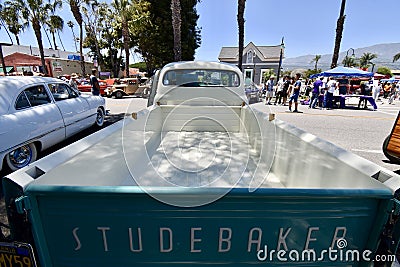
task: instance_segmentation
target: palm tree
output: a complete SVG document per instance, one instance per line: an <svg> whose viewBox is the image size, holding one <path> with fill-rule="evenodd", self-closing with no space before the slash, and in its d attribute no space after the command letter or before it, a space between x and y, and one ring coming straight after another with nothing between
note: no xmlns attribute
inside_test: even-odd
<svg viewBox="0 0 400 267"><path fill-rule="evenodd" d="M85 65L83 51L83 20L81 11L81 7L82 3L85 0L68 0L69 2L70 8L77 23L79 27L80 36L79 39L79 46L80 60L82 76L85 77L86 75Z"/></svg>
<svg viewBox="0 0 400 267"><path fill-rule="evenodd" d="M23 17L27 22L31 24L35 34L38 44L43 71L46 76L48 73L45 63L43 44L41 30L42 26L41 25L45 24L48 19L48 13L51 8L51 4L44 4L42 0L37 0L33 1L27 0L13 0L7 1L7 5L13 6L19 10L20 10Z"/></svg>
<svg viewBox="0 0 400 267"><path fill-rule="evenodd" d="M371 62L371 60L375 59L376 57L377 59L377 55L376 54L368 53L364 53L360 58L360 67L363 68L368 68L370 66Z"/></svg>
<svg viewBox="0 0 400 267"><path fill-rule="evenodd" d="M315 58L311 61L312 62L310 63L315 62L315 68L313 69L317 70L318 61L321 59L321 55L316 55Z"/></svg>
<svg viewBox="0 0 400 267"><path fill-rule="evenodd" d="M74 25L74 23L72 21L68 21L67 24L68 27L70 27L73 34L73 36L75 47L75 51L78 51L76 44L76 37L73 29Z"/></svg>
<svg viewBox="0 0 400 267"><path fill-rule="evenodd" d="M348 56L346 55L342 62L342 64L346 67L353 67L358 65L357 63L357 59L353 56Z"/></svg>
<svg viewBox="0 0 400 267"><path fill-rule="evenodd" d="M125 76L129 78L129 64L130 50L129 52L130 45L129 26L130 18L132 17L133 5L130 1L131 0L113 0L112 5L114 6L116 13L117 19L121 25L122 31L123 43L125 54Z"/></svg>
<svg viewBox="0 0 400 267"><path fill-rule="evenodd" d="M244 12L245 8L246 0L238 0L238 12L237 16L238 26L239 33L238 31L239 37L238 60L238 66L241 71L242 69L243 52L244 48L244 22L245 24L244 16Z"/></svg>
<svg viewBox="0 0 400 267"><path fill-rule="evenodd" d="M55 35L59 32L63 30L64 26L64 21L60 16L56 15L56 11L58 8L62 9L62 1L60 0L54 0L54 1L51 5L50 13L51 13L49 20L47 21L47 25L52 36L54 47L55 50L59 49L57 47Z"/></svg>
<svg viewBox="0 0 400 267"><path fill-rule="evenodd" d="M400 53L397 53L399 54L394 55L393 59L393 63L394 62L400 59Z"/></svg>
<svg viewBox="0 0 400 267"><path fill-rule="evenodd" d="M19 34L25 30L28 26L28 25L27 21L23 20L21 20L21 15L20 10L17 9L14 5L10 5L6 4L8 2L6 2L2 9L1 8L0 16L7 26L8 30L14 35L18 46L19 44L20 46Z"/></svg>
<svg viewBox="0 0 400 267"><path fill-rule="evenodd" d="M181 41L181 9L180 0L171 0L172 21L173 32L174 36L174 60L177 61L181 61L182 56Z"/></svg>
<svg viewBox="0 0 400 267"><path fill-rule="evenodd" d="M337 62L339 57L339 53L342 36L344 25L345 17L344 13L345 9L346 0L342 0L341 5L340 13L339 17L337 21L336 34L335 42L335 46L332 58L331 67L331 68L335 68L337 66Z"/></svg>

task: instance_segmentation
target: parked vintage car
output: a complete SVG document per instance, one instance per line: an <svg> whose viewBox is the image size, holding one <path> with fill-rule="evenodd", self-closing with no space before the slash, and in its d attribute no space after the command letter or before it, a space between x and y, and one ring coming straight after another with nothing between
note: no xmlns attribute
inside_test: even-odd
<svg viewBox="0 0 400 267"><path fill-rule="evenodd" d="M148 86L141 86L138 78L126 78L124 79L118 79L114 81L114 85L110 87L109 85L105 91L105 92L108 98L109 97L121 98L124 96L128 96L130 95L142 97L147 97L148 95Z"/></svg>
<svg viewBox="0 0 400 267"><path fill-rule="evenodd" d="M89 92L90 94L92 86L88 80L87 80L82 80L77 86L79 91L82 92ZM100 90L100 95L105 96L106 96L105 90L107 89L107 85L106 81L103 80L99 80Z"/></svg>
<svg viewBox="0 0 400 267"><path fill-rule="evenodd" d="M0 171L5 163L12 171L23 167L36 160L39 152L75 134L80 131L93 125L102 126L104 121L105 113L105 99L99 96L82 95L60 79L44 77L0 77Z"/></svg>

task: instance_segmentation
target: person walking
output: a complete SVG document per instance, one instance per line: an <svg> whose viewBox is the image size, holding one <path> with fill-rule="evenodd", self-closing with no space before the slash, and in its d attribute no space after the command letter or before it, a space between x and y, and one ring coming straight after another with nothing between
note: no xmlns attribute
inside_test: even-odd
<svg viewBox="0 0 400 267"><path fill-rule="evenodd" d="M287 74L284 78L284 82L283 83L281 95L282 97L282 105L285 106L286 104L288 94L290 85L291 85L290 77Z"/></svg>
<svg viewBox="0 0 400 267"><path fill-rule="evenodd" d="M388 104L393 104L393 101L396 99L397 95L397 91L396 84L394 81L391 85L391 87L388 97L389 97L388 102Z"/></svg>
<svg viewBox="0 0 400 267"><path fill-rule="evenodd" d="M100 87L99 82L96 76L97 72L97 70L96 69L92 69L92 75L90 77L90 83L92 87L91 91L92 93L92 95L99 96L100 94Z"/></svg>
<svg viewBox="0 0 400 267"><path fill-rule="evenodd" d="M380 95L380 85L378 81L374 81L373 84L372 91L372 95L375 102L377 102Z"/></svg>
<svg viewBox="0 0 400 267"><path fill-rule="evenodd" d="M366 81L362 81L360 84L360 96L361 94L359 101L358 108L360 108L362 104L362 108L367 108L367 99L365 97L361 97L367 95L367 87L369 86Z"/></svg>
<svg viewBox="0 0 400 267"><path fill-rule="evenodd" d="M271 101L273 97L274 91L274 76L271 75L265 86L266 90L266 105L271 105Z"/></svg>
<svg viewBox="0 0 400 267"><path fill-rule="evenodd" d="M309 108L313 108L314 109L316 105L319 101L319 99L320 91L323 85L322 77L318 78L313 84L313 87L311 99L309 104Z"/></svg>
<svg viewBox="0 0 400 267"><path fill-rule="evenodd" d="M68 83L69 83L70 86L75 89L78 90L77 84L76 82L77 76L72 75Z"/></svg>
<svg viewBox="0 0 400 267"><path fill-rule="evenodd" d="M275 94L275 100L274 105L281 104L282 99L283 97L282 92L283 94L284 79L283 77L283 79L278 81L277 84Z"/></svg>
<svg viewBox="0 0 400 267"><path fill-rule="evenodd" d="M337 90L338 84L336 80L334 80L334 77L330 77L329 81L327 84L328 90L327 88L326 97L326 108L329 110L333 108L333 98L336 88Z"/></svg>
<svg viewBox="0 0 400 267"><path fill-rule="evenodd" d="M298 99L300 92L301 87L301 83L300 79L301 75L300 73L297 73L295 78L295 82L293 86L293 91L289 99L289 111L292 111L292 102L294 102L295 108L293 111L294 112L299 112L298 109Z"/></svg>

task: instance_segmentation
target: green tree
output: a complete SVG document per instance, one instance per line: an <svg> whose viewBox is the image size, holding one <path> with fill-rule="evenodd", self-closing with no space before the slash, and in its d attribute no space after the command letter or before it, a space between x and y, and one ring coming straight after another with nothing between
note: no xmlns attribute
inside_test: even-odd
<svg viewBox="0 0 400 267"><path fill-rule="evenodd" d="M171 1L148 0L140 2L147 2L148 6L142 6L141 12L148 12L150 24L144 18L141 23L136 24L136 29L133 33L133 42L137 45L134 50L142 55L143 61L147 63L148 73L152 73L155 69L160 68L166 64L174 61L174 44L172 24L172 19L170 5ZM200 45L201 41L200 34L200 30L197 26L198 15L195 7L199 0L186 0L181 2L181 34L182 56L182 60L187 61L194 60L195 51Z"/></svg>
<svg viewBox="0 0 400 267"><path fill-rule="evenodd" d="M345 9L346 0L342 0L341 5L340 13L339 17L337 21L336 31L335 44L333 55L332 57L331 68L335 68L337 65L337 60L338 62L340 48L343 31L345 18L346 16L344 15Z"/></svg>
<svg viewBox="0 0 400 267"><path fill-rule="evenodd" d="M54 0L54 2L50 4L50 14L49 19L46 23L49 28L53 41L55 51L57 48L58 50L55 36L58 32L63 30L64 26L64 21L60 16L56 15L57 8L58 9L62 9L62 1L60 0Z"/></svg>
<svg viewBox="0 0 400 267"><path fill-rule="evenodd" d="M321 59L321 55L316 55L315 57L311 62L311 63L315 62L315 66L314 68L315 70L319 69L317 68L319 60Z"/></svg>
<svg viewBox="0 0 400 267"><path fill-rule="evenodd" d="M140 72L145 72L147 69L146 63L144 62L136 62L138 63L131 64L130 67L134 68L138 68Z"/></svg>
<svg viewBox="0 0 400 267"><path fill-rule="evenodd" d="M376 54L368 53L364 53L360 58L360 67L363 68L369 68L371 63L371 59L372 60L374 59L378 57L377 56Z"/></svg>
<svg viewBox="0 0 400 267"><path fill-rule="evenodd" d="M244 15L246 0L238 0L238 12L237 16L238 26L238 40L239 38L238 44L239 42L238 51L238 66L241 71L242 69L243 56L244 44L244 26L245 22Z"/></svg>
<svg viewBox="0 0 400 267"><path fill-rule="evenodd" d="M377 70L377 73L390 76L391 78L393 75L391 71L390 68L384 66L380 66Z"/></svg>
<svg viewBox="0 0 400 267"><path fill-rule="evenodd" d="M172 22L173 31L174 39L174 60L177 61L181 61L182 56L181 53L181 9L180 0L171 0L171 4Z"/></svg>
<svg viewBox="0 0 400 267"><path fill-rule="evenodd" d="M105 69L107 70L111 70L113 74L113 77L118 77L120 70L125 68L125 63L122 56L123 49L122 36L122 32L121 27L116 20L114 15L115 13L112 9L108 8L102 19L102 33L100 41L100 48L107 53L103 57Z"/></svg>
<svg viewBox="0 0 400 267"><path fill-rule="evenodd" d="M8 30L14 35L18 46L19 44L20 46L19 34L25 30L28 27L29 23L25 20L22 17L21 10L18 9L16 5L9 4L12 2L5 2L5 3L0 12L0 18L4 21L7 26Z"/></svg>
<svg viewBox="0 0 400 267"><path fill-rule="evenodd" d="M68 21L67 24L67 26L71 29L73 36L75 48L75 52L79 51L78 50L76 44L76 40L77 40L74 30L73 31L74 23L72 21Z"/></svg>
<svg viewBox="0 0 400 267"><path fill-rule="evenodd" d="M38 44L41 61L42 66L44 74L48 76L48 73L45 62L43 44L41 31L42 25L44 25L48 19L49 15L49 11L51 8L51 4L46 4L41 0L29 1L31 0L13 0L11 1L6 1L5 5L9 5L12 6L20 11L23 17L27 22L31 24Z"/></svg>
<svg viewBox="0 0 400 267"><path fill-rule="evenodd" d="M308 78L312 75L317 74L322 72L322 70L320 69L308 69L304 74L305 77Z"/></svg>
<svg viewBox="0 0 400 267"><path fill-rule="evenodd" d="M130 50L129 52L130 46L129 23L134 12L134 8L133 3L129 0L113 0L112 4L114 8L116 13L117 19L121 25L125 55L125 76L129 78L129 64Z"/></svg>
<svg viewBox="0 0 400 267"><path fill-rule="evenodd" d="M343 65L347 67L352 67L357 66L360 64L357 61L359 60L353 56L348 56L346 55L342 62Z"/></svg>
<svg viewBox="0 0 400 267"><path fill-rule="evenodd" d="M263 77L264 75L264 81L268 81L271 76L276 76L274 70L272 69L268 69L268 70L264 72Z"/></svg>
<svg viewBox="0 0 400 267"><path fill-rule="evenodd" d="M103 22L106 20L108 15L114 16L115 14L108 14L109 5L105 3L100 3L96 1L91 1L85 6L81 8L83 16L83 20L85 25L86 36L84 40L83 47L86 48L90 48L91 50L92 57L96 59L99 65L101 70L105 70L103 57L101 51L102 48L100 44L100 40L102 39Z"/></svg>

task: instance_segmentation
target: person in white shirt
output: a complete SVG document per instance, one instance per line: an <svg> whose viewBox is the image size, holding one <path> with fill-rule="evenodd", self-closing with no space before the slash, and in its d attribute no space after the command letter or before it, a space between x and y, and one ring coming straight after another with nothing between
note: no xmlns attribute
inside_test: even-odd
<svg viewBox="0 0 400 267"><path fill-rule="evenodd" d="M270 79L266 82L265 86L266 92L266 105L271 105L271 101L274 95L274 87L275 85L274 80L274 76L270 76Z"/></svg>
<svg viewBox="0 0 400 267"><path fill-rule="evenodd" d="M335 77L330 77L330 78L327 84L326 101L325 107L328 109L332 109L333 107L333 96L335 92L335 91L338 87L338 83L337 82L334 78Z"/></svg>
<svg viewBox="0 0 400 267"><path fill-rule="evenodd" d="M379 81L375 80L374 80L371 86L372 86L372 93L373 99L374 99L376 103L378 99L380 94L380 88Z"/></svg>
<svg viewBox="0 0 400 267"><path fill-rule="evenodd" d="M78 90L77 84L76 81L76 77L71 77L71 79L69 81L69 85L73 88L77 90Z"/></svg>

